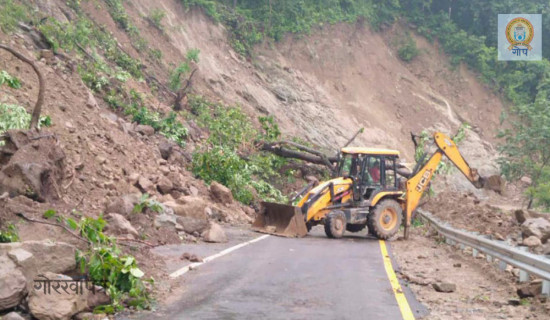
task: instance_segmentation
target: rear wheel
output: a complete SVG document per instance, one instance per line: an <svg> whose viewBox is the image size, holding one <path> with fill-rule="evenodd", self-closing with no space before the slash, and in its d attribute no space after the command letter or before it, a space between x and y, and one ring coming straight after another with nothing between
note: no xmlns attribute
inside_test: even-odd
<svg viewBox="0 0 550 320"><path fill-rule="evenodd" d="M348 231L353 233L362 231L366 226L366 224L347 224L346 229Z"/></svg>
<svg viewBox="0 0 550 320"><path fill-rule="evenodd" d="M341 238L346 230L347 221L344 212L339 210L336 210L331 212L326 216L325 221L325 232L328 238Z"/></svg>
<svg viewBox="0 0 550 320"><path fill-rule="evenodd" d="M380 202L369 215L367 221L369 232L376 236L377 238L385 240L393 236L397 233L402 222L402 209L399 203L391 198Z"/></svg>

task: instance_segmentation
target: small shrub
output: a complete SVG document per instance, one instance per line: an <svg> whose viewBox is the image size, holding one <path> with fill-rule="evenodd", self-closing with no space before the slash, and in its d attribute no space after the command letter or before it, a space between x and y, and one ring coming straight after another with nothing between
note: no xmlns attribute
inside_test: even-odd
<svg viewBox="0 0 550 320"><path fill-rule="evenodd" d="M399 48L398 53L398 55L402 61L408 62L412 61L420 52L417 47L416 43L413 38L409 36L405 44Z"/></svg>
<svg viewBox="0 0 550 320"><path fill-rule="evenodd" d="M0 29L4 32L12 32L16 30L19 21L24 21L26 22L31 19L29 17L29 9L27 6L19 4L12 0L0 0Z"/></svg>
<svg viewBox="0 0 550 320"><path fill-rule="evenodd" d="M125 306L132 306L139 310L151 308L151 298L145 284L146 282L153 283L154 279L143 280L144 273L139 268L136 260L133 256L123 254L116 245L115 239L107 236L102 232L107 223L101 216L97 219L82 217L78 222L71 218L65 218L57 215L54 210L48 210L43 216L47 219L54 218L60 223L64 223L71 229L90 242L90 247L85 251L78 250L76 254L76 261L82 273L87 273L94 284L103 286L112 300L112 304L99 306L94 309L94 313L106 313L111 314L123 310Z"/></svg>
<svg viewBox="0 0 550 320"><path fill-rule="evenodd" d="M6 228L5 230L0 230L0 243L5 243L18 242L19 238L16 227L12 224L9 224Z"/></svg>
<svg viewBox="0 0 550 320"><path fill-rule="evenodd" d="M5 84L9 87L14 89L18 89L21 88L21 84L19 79L14 76L10 75L7 71L3 70L0 73L0 86Z"/></svg>
<svg viewBox="0 0 550 320"><path fill-rule="evenodd" d="M166 14L163 10L159 9L154 9L150 11L149 18L152 24L156 27L161 30L163 30L162 23L162 21L166 15Z"/></svg>
<svg viewBox="0 0 550 320"><path fill-rule="evenodd" d="M160 202L150 199L150 195L146 193L141 196L141 197L139 201L134 207L132 212L135 213L142 213L145 209L149 209L155 212L160 213L164 210L163 206Z"/></svg>

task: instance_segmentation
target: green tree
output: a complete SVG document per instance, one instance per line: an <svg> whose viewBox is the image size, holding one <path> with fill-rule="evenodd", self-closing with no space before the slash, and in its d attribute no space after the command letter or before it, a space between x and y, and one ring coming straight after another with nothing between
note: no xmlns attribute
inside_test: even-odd
<svg viewBox="0 0 550 320"><path fill-rule="evenodd" d="M529 208L534 204L550 209L550 186L547 181L550 174L550 102L547 97L550 92L550 77L538 87L541 89L534 103L513 107L512 111L516 116L507 119L512 128L503 130L498 136L505 139L505 143L499 147L503 157L499 159L503 173L510 179L517 179L524 175L532 178L532 184L527 193L530 199Z"/></svg>

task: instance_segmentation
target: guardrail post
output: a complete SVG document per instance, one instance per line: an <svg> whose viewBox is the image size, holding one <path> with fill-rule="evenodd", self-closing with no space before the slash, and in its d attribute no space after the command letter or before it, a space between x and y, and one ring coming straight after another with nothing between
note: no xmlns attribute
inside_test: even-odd
<svg viewBox="0 0 550 320"><path fill-rule="evenodd" d="M499 269L503 271L505 271L507 266L507 263L506 262L501 260L500 262L499 260Z"/></svg>
<svg viewBox="0 0 550 320"><path fill-rule="evenodd" d="M493 260L492 256L488 255L486 255L486 259L488 263L492 263L493 261Z"/></svg>
<svg viewBox="0 0 550 320"><path fill-rule="evenodd" d="M545 296L550 296L550 281L546 280L543 280L542 285L542 289L541 294Z"/></svg>
<svg viewBox="0 0 550 320"><path fill-rule="evenodd" d="M519 282L521 283L529 281L529 273L524 270L520 269L519 274ZM522 251L528 251L528 247L525 246L521 246L517 248Z"/></svg>
<svg viewBox="0 0 550 320"><path fill-rule="evenodd" d="M478 249L474 248L472 248L472 255L475 259L477 257L479 253Z"/></svg>

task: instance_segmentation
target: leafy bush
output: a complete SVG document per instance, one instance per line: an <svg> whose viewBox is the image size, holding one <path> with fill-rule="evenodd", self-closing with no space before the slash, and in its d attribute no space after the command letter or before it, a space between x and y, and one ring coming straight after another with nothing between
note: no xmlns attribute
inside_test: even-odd
<svg viewBox="0 0 550 320"><path fill-rule="evenodd" d="M90 242L90 248L86 251L77 251L76 260L82 273L87 273L94 284L104 286L112 301L110 305L97 306L94 312L111 314L123 310L125 305L135 307L139 309L151 309L151 298L144 282L154 283L153 279L143 280L144 273L139 268L137 262L133 256L123 254L116 245L115 239L107 236L102 232L107 223L101 216L96 219L84 217L78 222L71 218L57 216L55 210L47 210L43 217L48 219L55 217L60 223L64 223L71 229Z"/></svg>
<svg viewBox="0 0 550 320"><path fill-rule="evenodd" d="M171 72L169 86L172 91L177 91L181 90L183 78L187 76L191 70L190 62L198 63L200 50L198 49L189 49L186 54L186 60L183 62Z"/></svg>
<svg viewBox="0 0 550 320"><path fill-rule="evenodd" d="M18 89L21 88L21 84L19 79L11 75L7 72L7 71L4 70L0 71L0 86L4 84L5 84L9 87L14 89Z"/></svg>
<svg viewBox="0 0 550 320"><path fill-rule="evenodd" d="M416 43L413 38L409 36L405 44L398 49L398 54L401 60L406 61L404 62L409 62L415 58L419 53L419 51L416 45Z"/></svg>
<svg viewBox="0 0 550 320"><path fill-rule="evenodd" d="M0 0L0 29L4 32L10 32L14 31L17 27L19 21L24 21L26 22L30 20L29 13L29 8L24 5L19 4L12 0Z"/></svg>
<svg viewBox="0 0 550 320"><path fill-rule="evenodd" d="M142 213L145 209L149 209L155 212L159 213L163 211L164 210L163 206L160 202L150 199L150 195L146 193L141 196L141 197L139 201L134 207L132 212L135 213Z"/></svg>
<svg viewBox="0 0 550 320"><path fill-rule="evenodd" d="M282 202L286 200L282 193L269 182L281 177L278 171L287 160L270 154L255 153L245 158L240 156L238 152L249 152L255 139L277 139L280 135L279 128L272 117L263 117L259 119L262 126L262 132L258 132L252 125L250 119L240 108L213 104L198 96L190 96L189 103L192 114L196 116L197 123L209 131L209 137L207 141L211 146L193 153L192 170L194 174L207 182L216 181L223 184L232 190L233 196L242 203L248 204L254 200L256 194L262 199L268 201L277 201Z"/></svg>
<svg viewBox="0 0 550 320"><path fill-rule="evenodd" d="M8 226L4 229L6 230L0 230L0 243L5 243L18 242L19 238L16 227L12 224L8 224Z"/></svg>
<svg viewBox="0 0 550 320"><path fill-rule="evenodd" d="M160 30L163 30L162 21L166 15L166 14L163 10L159 9L154 9L150 11L149 18L152 24Z"/></svg>
<svg viewBox="0 0 550 320"><path fill-rule="evenodd" d="M214 21L223 23L230 33L230 41L237 52L244 55L250 55L253 46L266 38L270 39L279 40L287 33L309 33L313 27L321 26L325 23L333 24L339 22L355 22L359 20L368 20L376 29L383 23L394 20L399 8L399 0L392 0L383 2L371 0L326 0L322 1L290 0L271 1L267 0L238 0L236 8L232 7L233 2L221 0L181 0L186 7L201 7Z"/></svg>
<svg viewBox="0 0 550 320"><path fill-rule="evenodd" d="M117 109L132 117L132 121L145 125L149 125L166 137L181 146L185 146L186 141L188 134L188 130L182 123L177 120L177 114L173 112L169 113L166 117L157 112L151 111L146 107L142 97L139 93L132 89L129 94L124 94L127 98L123 98L123 94L114 90L112 90L106 95L104 99L113 109Z"/></svg>

